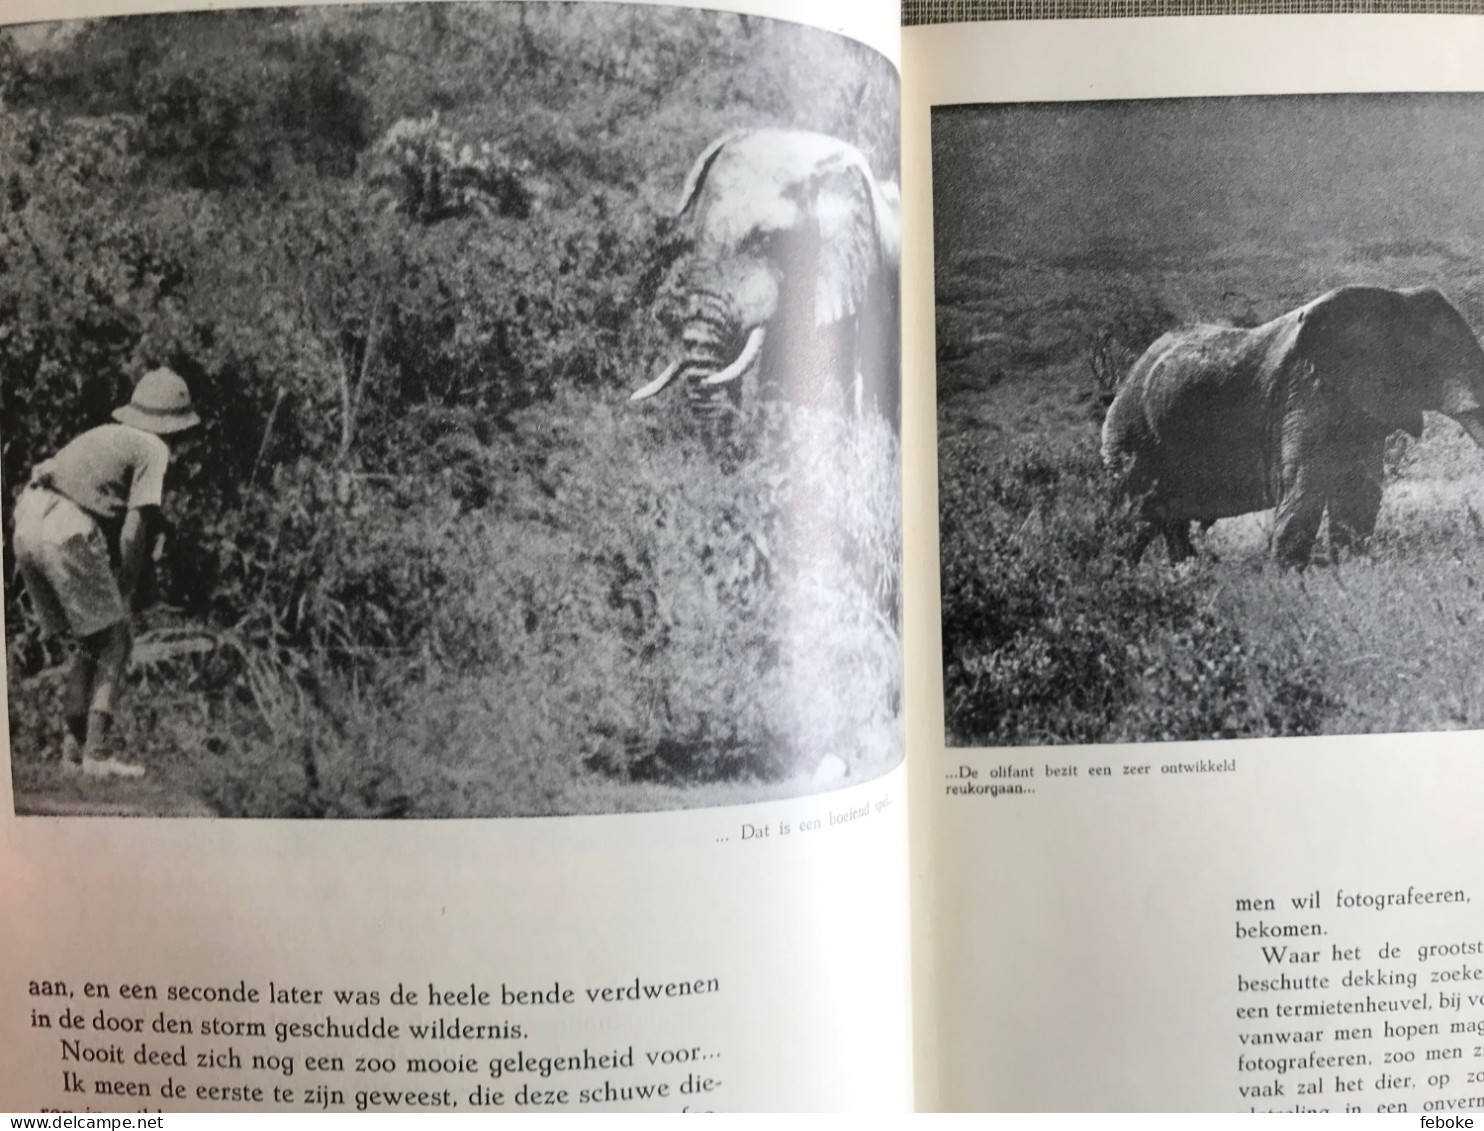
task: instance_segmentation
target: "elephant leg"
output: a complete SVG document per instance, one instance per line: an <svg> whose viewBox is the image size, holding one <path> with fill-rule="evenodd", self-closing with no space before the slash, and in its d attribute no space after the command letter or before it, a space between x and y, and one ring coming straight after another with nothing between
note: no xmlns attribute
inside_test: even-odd
<svg viewBox="0 0 1484 1131"><path fill-rule="evenodd" d="M1160 530L1159 526L1152 522L1142 521L1139 525L1133 543L1128 552L1128 560L1130 565L1137 565Z"/></svg>
<svg viewBox="0 0 1484 1131"><path fill-rule="evenodd" d="M1195 552L1190 530L1190 521L1169 521L1164 524L1163 532L1171 564L1178 564L1194 556Z"/></svg>
<svg viewBox="0 0 1484 1131"><path fill-rule="evenodd" d="M1336 468L1328 493L1329 537L1331 548L1336 551L1361 549L1374 532L1382 498L1385 434L1368 429L1365 434L1353 437L1347 447L1348 458Z"/></svg>
<svg viewBox="0 0 1484 1131"><path fill-rule="evenodd" d="M1301 467L1286 487L1275 513L1274 552L1277 559L1282 565L1303 569L1310 563L1312 551L1325 510L1326 498L1322 485L1312 482L1321 476L1315 469Z"/></svg>
<svg viewBox="0 0 1484 1131"><path fill-rule="evenodd" d="M1381 485L1368 483L1343 495L1332 495L1329 502L1329 530L1331 546L1336 550L1358 550L1363 548L1374 532L1381 501Z"/></svg>
<svg viewBox="0 0 1484 1131"><path fill-rule="evenodd" d="M1283 419L1278 474L1279 487L1273 539L1274 555L1281 565L1301 569L1308 566L1326 508L1339 446L1340 432L1334 411L1319 388L1305 385L1291 394L1289 414Z"/></svg>

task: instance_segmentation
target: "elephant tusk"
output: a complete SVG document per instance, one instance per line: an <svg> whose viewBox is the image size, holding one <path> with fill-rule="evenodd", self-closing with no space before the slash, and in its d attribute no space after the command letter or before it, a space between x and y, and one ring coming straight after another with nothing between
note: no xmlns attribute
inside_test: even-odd
<svg viewBox="0 0 1484 1131"><path fill-rule="evenodd" d="M631 394L629 401L636 401L648 398L661 391L672 379L681 366L679 361L673 363L668 367L653 381L638 389Z"/></svg>
<svg viewBox="0 0 1484 1131"><path fill-rule="evenodd" d="M765 327L757 326L751 332L741 352L734 362L724 369L700 381L701 386L714 386L732 381L743 375L751 366L761 351L765 335Z"/></svg>

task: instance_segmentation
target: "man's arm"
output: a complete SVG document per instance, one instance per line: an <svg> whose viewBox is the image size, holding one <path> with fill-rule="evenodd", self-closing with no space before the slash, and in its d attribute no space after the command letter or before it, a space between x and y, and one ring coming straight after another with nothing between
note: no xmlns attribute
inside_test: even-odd
<svg viewBox="0 0 1484 1131"><path fill-rule="evenodd" d="M158 507L147 506L128 509L121 531L119 543L120 559L120 591L130 610L137 611L148 593L148 569L151 563L152 532L158 528Z"/></svg>

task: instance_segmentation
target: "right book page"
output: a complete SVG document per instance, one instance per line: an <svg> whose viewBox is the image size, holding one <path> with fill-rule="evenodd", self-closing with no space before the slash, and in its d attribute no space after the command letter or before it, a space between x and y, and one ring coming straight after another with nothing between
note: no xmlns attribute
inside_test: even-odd
<svg viewBox="0 0 1484 1131"><path fill-rule="evenodd" d="M908 382L907 561L920 1106L955 1110L1456 1111L1484 1107L1484 839L1475 812L1484 769L1484 357L1484 22L1472 17L1341 16L1018 22L904 30L905 359Z"/></svg>

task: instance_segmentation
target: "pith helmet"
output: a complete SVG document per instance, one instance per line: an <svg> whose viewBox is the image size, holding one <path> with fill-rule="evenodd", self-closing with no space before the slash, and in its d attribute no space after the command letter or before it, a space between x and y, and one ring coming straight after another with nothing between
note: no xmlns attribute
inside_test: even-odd
<svg viewBox="0 0 1484 1131"><path fill-rule="evenodd" d="M130 403L115 410L113 416L119 422L160 435L175 433L199 424L201 418L193 411L188 388L184 380L172 370L162 367L146 373L136 385Z"/></svg>

